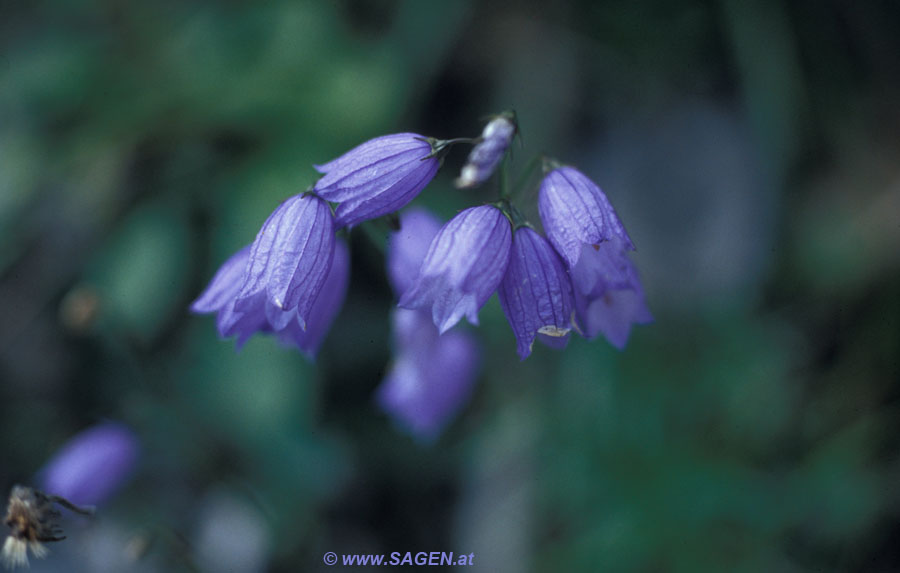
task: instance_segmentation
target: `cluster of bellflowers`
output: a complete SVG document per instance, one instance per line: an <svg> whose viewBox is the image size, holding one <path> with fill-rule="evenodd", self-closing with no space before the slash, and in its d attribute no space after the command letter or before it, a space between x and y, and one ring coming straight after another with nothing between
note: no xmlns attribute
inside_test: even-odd
<svg viewBox="0 0 900 573"><path fill-rule="evenodd" d="M576 168L542 157L543 173L538 194L538 210L543 234L521 215L502 176L498 201L464 209L445 224L423 209L412 208L399 213L399 229L389 238L387 255L388 275L399 304L393 315L395 359L378 394L379 404L416 435L433 438L468 396L478 369L479 348L469 332L452 328L464 317L477 327L479 310L495 292L515 337L518 356L523 360L529 356L536 340L557 350L566 346L573 331L589 340L601 335L616 348L625 348L632 326L652 321L638 273L628 254L635 247L610 202L598 186ZM239 348L255 333L268 333L313 358L342 304L349 279L349 256L343 236L356 225L400 211L433 180L450 148L463 143L473 146L455 184L460 190L480 186L501 170L519 128L513 112L492 117L479 137L444 140L402 132L369 140L328 163L314 167L323 175L309 189L282 202L265 222L254 241L228 258L190 309L197 313L215 313L218 332L224 338L235 337Z"/></svg>

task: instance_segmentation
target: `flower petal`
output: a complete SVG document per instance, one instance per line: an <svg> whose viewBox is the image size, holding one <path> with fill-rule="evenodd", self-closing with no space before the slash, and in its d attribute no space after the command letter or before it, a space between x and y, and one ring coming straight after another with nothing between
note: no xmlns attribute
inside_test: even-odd
<svg viewBox="0 0 900 573"><path fill-rule="evenodd" d="M191 305L190 310L196 313L204 313L217 312L232 302L239 292L243 279L243 275L250 253L250 245L247 245L228 258L218 270L204 291Z"/></svg>
<svg viewBox="0 0 900 573"><path fill-rule="evenodd" d="M334 237L333 218L326 202L312 195L297 195L286 200L273 212L264 224L252 246L243 284L235 302L235 312L248 312L258 305L255 296L264 291L266 300L276 307L286 310L297 308L301 325L305 325L311 305L325 281L334 251Z"/></svg>
<svg viewBox="0 0 900 573"><path fill-rule="evenodd" d="M422 136L412 133L400 133L376 138L360 145L335 160L317 168L325 174L314 186L315 193L327 200L340 203L336 213L338 226L353 225L400 209L410 201L429 183L436 173L440 163L439 158L431 156L432 150L431 144Z"/></svg>
<svg viewBox="0 0 900 573"><path fill-rule="evenodd" d="M411 309L431 309L433 320L442 334L459 321L464 314L472 324L477 324L477 312L500 284L508 264L511 241L510 223L500 210L492 206L480 206L464 210L442 227L431 243L418 275L412 285L401 297L399 306Z"/></svg>
<svg viewBox="0 0 900 573"><path fill-rule="evenodd" d="M518 354L523 361L530 354L535 337L540 334L548 337L565 338L571 329L572 315L574 304L571 281L562 261L548 242L535 231L524 226L515 231L508 268L498 291L501 306L516 337Z"/></svg>
<svg viewBox="0 0 900 573"><path fill-rule="evenodd" d="M611 204L603 192L579 170L569 167L553 169L544 179L540 187L538 205L543 226L549 240L571 268L577 264L584 244L597 245L605 241L617 240L625 249L634 250L634 246Z"/></svg>
<svg viewBox="0 0 900 573"><path fill-rule="evenodd" d="M295 346L305 353L309 359L314 357L343 304L346 294L349 279L350 261L349 252L343 241L336 241L333 260L325 283L311 309L306 325L306 331L301 328L299 321L295 320L288 322L284 328L277 332L277 336L282 343Z"/></svg>

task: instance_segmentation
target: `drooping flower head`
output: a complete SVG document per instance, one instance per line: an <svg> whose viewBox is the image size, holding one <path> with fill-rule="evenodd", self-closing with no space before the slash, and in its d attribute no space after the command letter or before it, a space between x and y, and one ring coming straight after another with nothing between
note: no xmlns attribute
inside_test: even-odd
<svg viewBox="0 0 900 573"><path fill-rule="evenodd" d="M292 320L283 329L276 332L277 336L282 343L291 346L295 346L311 359L315 356L329 329L343 304L346 294L349 280L350 260L349 252L344 241L336 241L332 264L323 286L312 306L305 330L301 327L299 320Z"/></svg>
<svg viewBox="0 0 900 573"><path fill-rule="evenodd" d="M404 308L415 309L430 309L434 323L442 334L454 325L464 316L473 324L478 324L478 311L499 286L508 265L511 241L511 224L504 214L494 206L485 205L464 210L444 225L432 241L418 274L411 287L400 298L399 305Z"/></svg>
<svg viewBox="0 0 900 573"><path fill-rule="evenodd" d="M281 330L294 316L280 311L296 309L296 318L304 330L313 304L318 296L328 274L333 256L335 242L333 217L329 206L325 201L311 194L300 194L285 200L267 219L251 246L242 284L233 304L235 312L258 313L261 307L274 330Z"/></svg>
<svg viewBox="0 0 900 573"><path fill-rule="evenodd" d="M563 262L550 244L532 228L520 227L514 233L510 261L498 292L501 306L516 337L518 354L523 361L530 354L535 337L555 339L550 345L557 347L565 344L572 326L574 305L572 284Z"/></svg>
<svg viewBox="0 0 900 573"><path fill-rule="evenodd" d="M561 167L552 170L543 180L539 191L538 206L541 219L548 239L571 268L575 267L585 245L598 245L605 241L617 242L624 250L635 250L631 240L610 202L600 188L577 169L570 167Z"/></svg>
<svg viewBox="0 0 900 573"><path fill-rule="evenodd" d="M434 177L440 165L440 159L427 138L413 133L398 133L369 140L328 163L316 167L324 176L314 185L314 192L328 201L340 203L335 213L337 227L349 226L399 210L413 199Z"/></svg>
<svg viewBox="0 0 900 573"><path fill-rule="evenodd" d="M515 115L511 113L505 113L491 120L485 127L481 136L481 141L473 147L464 166L461 171L460 177L454 182L458 188L470 188L478 185L488 179L502 159L517 130Z"/></svg>
<svg viewBox="0 0 900 573"><path fill-rule="evenodd" d="M283 202L268 218L253 243L236 252L221 266L205 290L191 305L191 311L199 313L215 313L218 332L224 339L237 335L237 348L241 347L253 334L277 332L283 342L293 344L311 356L317 348L342 300L346 286L348 263L345 250L336 269L331 271L335 250L333 219L327 203L311 195L297 195ZM320 296L321 290L330 279L330 293ZM314 305L321 301L321 308Z"/></svg>
<svg viewBox="0 0 900 573"><path fill-rule="evenodd" d="M571 167L561 167L552 170L543 180L539 193L539 212L548 238L568 266L573 285L578 326L585 337L593 338L602 332L615 347L622 349L626 343L632 324L642 324L652 321L636 269L628 256L628 251L634 250L634 245L605 194L581 172Z"/></svg>

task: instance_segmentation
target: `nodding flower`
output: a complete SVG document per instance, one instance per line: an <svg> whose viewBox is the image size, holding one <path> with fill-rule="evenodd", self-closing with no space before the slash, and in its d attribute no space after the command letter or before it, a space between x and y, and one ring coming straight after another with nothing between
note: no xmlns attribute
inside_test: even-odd
<svg viewBox="0 0 900 573"><path fill-rule="evenodd" d="M414 133L398 133L369 140L330 162L315 167L323 176L314 186L314 192L327 201L340 203L335 213L337 227L350 226L399 210L415 198L434 177L438 170L441 161L430 139Z"/></svg>
<svg viewBox="0 0 900 573"><path fill-rule="evenodd" d="M636 249L609 200L599 187L577 169L570 167L558 167L549 172L541 183L538 204L541 219L549 241L565 261L572 279L575 297L576 321L580 333L590 339L602 333L613 346L622 349L626 344L632 324L646 324L653 320L646 302L643 289L636 269L627 253Z"/></svg>
<svg viewBox="0 0 900 573"><path fill-rule="evenodd" d="M443 333L453 326L464 316L473 324L478 325L478 311L498 288L509 262L512 234L510 220L497 208L489 204L464 210L443 226L432 241L417 276L410 287L400 298L399 306L410 309L430 309L435 326Z"/></svg>
<svg viewBox="0 0 900 573"><path fill-rule="evenodd" d="M343 302L349 273L349 257L345 245L335 238L333 217L327 202L311 194L301 194L288 199L275 209L263 226L254 242L240 250L223 263L204 291L190 306L195 313L216 313L217 330L224 339L236 335L238 349L255 333L274 333L283 344L295 346L312 359Z"/></svg>

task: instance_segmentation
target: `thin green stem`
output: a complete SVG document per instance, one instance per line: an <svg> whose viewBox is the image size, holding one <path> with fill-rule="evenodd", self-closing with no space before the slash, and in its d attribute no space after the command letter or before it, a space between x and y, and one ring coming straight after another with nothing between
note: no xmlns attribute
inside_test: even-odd
<svg viewBox="0 0 900 573"><path fill-rule="evenodd" d="M509 202L511 198L509 186L508 167L508 156L504 156L498 171L498 179L500 191L500 199L504 201Z"/></svg>

